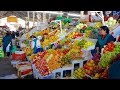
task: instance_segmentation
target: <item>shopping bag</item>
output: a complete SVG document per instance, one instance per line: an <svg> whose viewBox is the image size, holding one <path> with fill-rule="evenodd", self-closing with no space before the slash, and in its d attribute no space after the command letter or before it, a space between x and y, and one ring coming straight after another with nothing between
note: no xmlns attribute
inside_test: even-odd
<svg viewBox="0 0 120 90"><path fill-rule="evenodd" d="M11 47L10 42L6 48L6 52L10 52L10 45Z"/></svg>
<svg viewBox="0 0 120 90"><path fill-rule="evenodd" d="M14 45L12 48L12 53L16 53L15 52L17 49L16 45L15 47Z"/></svg>
<svg viewBox="0 0 120 90"><path fill-rule="evenodd" d="M4 51L1 51L0 53L0 57L3 58L4 58Z"/></svg>

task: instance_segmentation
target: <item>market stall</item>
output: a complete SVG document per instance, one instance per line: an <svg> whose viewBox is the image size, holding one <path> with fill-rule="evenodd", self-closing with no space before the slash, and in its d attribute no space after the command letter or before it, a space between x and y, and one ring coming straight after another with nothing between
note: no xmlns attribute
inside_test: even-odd
<svg viewBox="0 0 120 90"><path fill-rule="evenodd" d="M99 35L99 29L102 25L106 25L110 28L110 32L114 31L113 28L116 24L117 21L115 20L111 17L107 20L109 21L104 21L104 17L102 11L97 11L101 13L99 15L97 12L96 10L97 17L92 17L92 20L89 21L90 17L86 19L81 19L81 18L73 22L72 18L60 16L56 17L56 20L51 21L50 24L45 25L45 23L40 24L45 28L40 28L39 31L37 27L36 27L30 31L25 33L24 35L24 39L20 39L21 41L21 47L22 51L17 51L11 55L13 60L12 60L11 64L18 70L18 74L19 78L25 78L23 77L29 75L33 74L34 78L37 79L109 79L108 74L108 70L111 65L115 62L119 60L119 56L120 50L119 51L120 46L119 42L111 42L104 46L102 50L101 55L97 54L96 53L93 57L91 54L91 50L95 49L96 42ZM33 35L36 37L40 36L44 37L44 41L40 41L43 49L43 51L41 52L34 53L32 48L31 47L31 40L30 36Z"/></svg>

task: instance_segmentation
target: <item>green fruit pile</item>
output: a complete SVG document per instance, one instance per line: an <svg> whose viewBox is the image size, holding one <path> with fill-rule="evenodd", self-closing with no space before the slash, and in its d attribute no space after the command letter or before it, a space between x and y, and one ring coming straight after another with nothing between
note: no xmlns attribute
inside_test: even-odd
<svg viewBox="0 0 120 90"><path fill-rule="evenodd" d="M76 79L83 79L85 76L85 69L83 68L78 68L80 69L75 70L73 74L73 77Z"/></svg>
<svg viewBox="0 0 120 90"><path fill-rule="evenodd" d="M61 61L65 63L62 63L63 66L67 64L70 64L70 61L71 59L69 55L66 55L62 57Z"/></svg>
<svg viewBox="0 0 120 90"><path fill-rule="evenodd" d="M77 45L81 47L85 47L84 46L87 41L83 39L80 41L79 41Z"/></svg>
<svg viewBox="0 0 120 90"><path fill-rule="evenodd" d="M115 52L109 52L107 53L106 53L103 55L102 56L100 59L100 62L98 64L100 67L105 68L110 65L113 61L116 55Z"/></svg>
<svg viewBox="0 0 120 90"><path fill-rule="evenodd" d="M116 53L114 54L119 54L120 52L120 43L118 42L115 47L113 51L114 52Z"/></svg>
<svg viewBox="0 0 120 90"><path fill-rule="evenodd" d="M117 55L120 54L120 43L117 43L113 51L114 52L110 52L106 53L103 55L102 56L100 59L100 61L98 65L102 67L103 68L105 68L111 64L112 64Z"/></svg>

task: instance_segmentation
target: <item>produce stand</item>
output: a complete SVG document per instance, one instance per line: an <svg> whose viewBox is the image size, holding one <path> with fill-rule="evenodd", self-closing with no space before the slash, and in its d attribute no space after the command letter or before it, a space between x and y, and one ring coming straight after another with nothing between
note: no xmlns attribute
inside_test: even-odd
<svg viewBox="0 0 120 90"><path fill-rule="evenodd" d="M105 61L104 63L104 54L106 46L102 50L102 51L101 55L103 55L103 56L95 55L97 56L92 56L90 51L94 49L95 49L95 45L97 41L97 37L94 38L89 36L92 35L91 32L94 32L98 34L98 32L96 32L100 26L105 25L103 13L102 11L98 11L94 12L102 19L102 25L101 22L97 22L88 24L78 23L78 25L71 30L65 33L63 32L65 28L64 29L64 25L62 28L62 24L61 20L57 20L51 21L51 23L53 22L58 23L59 29L60 32L55 35L60 35L58 38L52 41L45 45L44 50L43 52L40 52L34 55L31 52L31 55L27 55L26 57L27 59L32 65L33 72L34 78L39 79L82 79L87 78L92 79L107 78L107 77L103 75L106 73L107 68L111 62L108 63L104 65ZM50 43L56 45L57 44L61 45L61 48L56 47L54 48L49 48ZM45 67L47 70L47 68L51 70L43 73L41 73L42 68L44 72ZM82 54L79 54L80 58L75 58L74 56L82 52ZM48 32L48 36L54 33L51 28L51 32L49 34ZM99 70L101 70L101 66L103 71L100 74ZM42 66L40 62L41 62L42 60L43 62L41 63L46 63ZM101 13L101 17L98 13L96 12L100 12ZM61 63L64 63L63 66ZM48 73L49 74L44 74L44 73ZM82 59L81 57L80 55L82 55ZM54 36L53 40L55 38ZM97 58L96 59L96 60L93 59ZM56 28L58 28L57 26ZM56 31L58 31L57 29ZM90 34L89 32L90 30ZM115 45L117 45L116 43ZM34 61L34 65L33 63ZM69 65L68 63L69 61ZM40 68L39 66L40 64ZM94 29L96 30L93 30ZM87 34L89 35L86 35ZM62 61L63 59L63 62Z"/></svg>

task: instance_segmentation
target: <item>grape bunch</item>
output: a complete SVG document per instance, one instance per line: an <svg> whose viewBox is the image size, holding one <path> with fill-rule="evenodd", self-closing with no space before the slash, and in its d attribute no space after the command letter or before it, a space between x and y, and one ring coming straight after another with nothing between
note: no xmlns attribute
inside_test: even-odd
<svg viewBox="0 0 120 90"><path fill-rule="evenodd" d="M96 53L92 58L92 60L94 60L97 65L99 61L101 56L99 56L101 55Z"/></svg>

